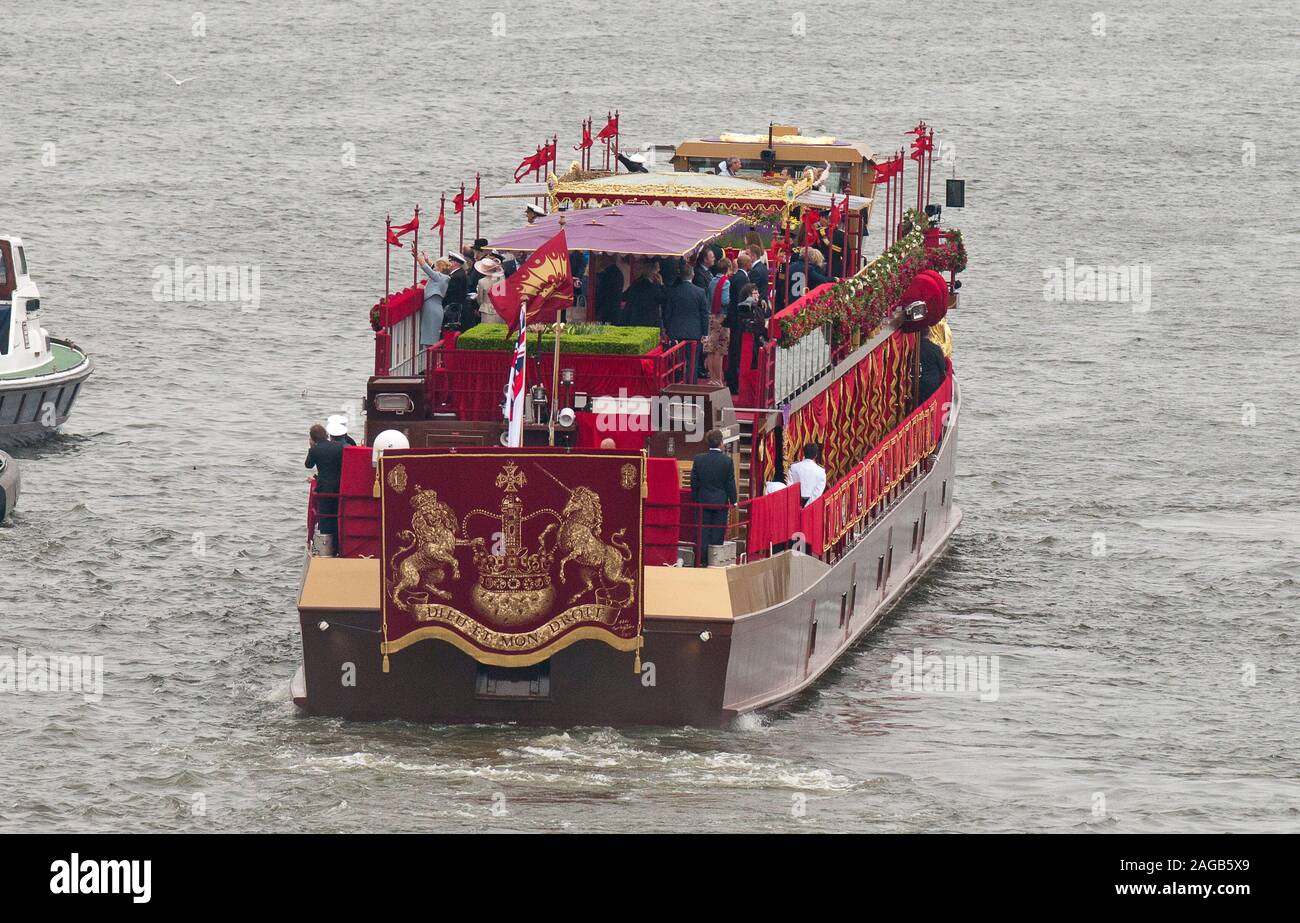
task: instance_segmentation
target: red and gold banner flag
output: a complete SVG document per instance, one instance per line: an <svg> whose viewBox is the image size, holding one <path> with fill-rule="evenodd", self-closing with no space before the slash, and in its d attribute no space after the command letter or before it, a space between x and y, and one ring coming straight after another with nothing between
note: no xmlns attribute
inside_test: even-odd
<svg viewBox="0 0 1300 923"><path fill-rule="evenodd" d="M559 310L573 304L574 291L566 233L562 230L532 253L516 271L500 283L500 294L494 289L492 298L495 311L506 320L512 331L517 328L521 301L527 301L527 320L528 324L553 322L557 318Z"/></svg>
<svg viewBox="0 0 1300 923"><path fill-rule="evenodd" d="M534 665L577 641L596 638L621 651L639 651L643 610L643 489L646 463L644 453L563 452L548 447L386 450L380 457L382 562L382 650L385 670L390 669L388 656L422 639L435 638L449 642L481 663L510 666Z"/></svg>

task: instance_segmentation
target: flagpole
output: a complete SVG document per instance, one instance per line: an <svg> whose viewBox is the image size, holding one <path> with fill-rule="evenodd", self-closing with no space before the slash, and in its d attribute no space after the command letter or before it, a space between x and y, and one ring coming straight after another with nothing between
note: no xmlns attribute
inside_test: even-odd
<svg viewBox="0 0 1300 923"><path fill-rule="evenodd" d="M476 172L475 199L475 208L476 212L475 221L475 238L480 238L480 174Z"/></svg>
<svg viewBox="0 0 1300 923"><path fill-rule="evenodd" d="M386 219L385 256L385 298L387 298L390 288L390 246L389 241L391 234L391 214L387 214Z"/></svg>
<svg viewBox="0 0 1300 923"><path fill-rule="evenodd" d="M418 221L420 211L418 203L415 207L415 221L413 255L413 287L418 283L418 257L419 225Z"/></svg>
<svg viewBox="0 0 1300 923"><path fill-rule="evenodd" d="M439 244L438 255L440 259L445 253L445 192L440 193L439 232Z"/></svg>
<svg viewBox="0 0 1300 923"><path fill-rule="evenodd" d="M618 160L619 148L619 135L618 118L619 112L615 109L615 123L616 127L614 139L614 172L616 175L619 171L620 161Z"/></svg>
<svg viewBox="0 0 1300 923"><path fill-rule="evenodd" d="M555 445L555 422L558 409L558 396L560 353L560 340L564 322L562 318L553 325L554 339L553 365L551 401L552 405L548 423L548 445L552 447ZM561 313L562 317L564 313L562 309Z"/></svg>
<svg viewBox="0 0 1300 923"><path fill-rule="evenodd" d="M459 239L459 247L463 252L464 244L464 199L465 187L463 181L460 185L460 207L459 214L460 218Z"/></svg>

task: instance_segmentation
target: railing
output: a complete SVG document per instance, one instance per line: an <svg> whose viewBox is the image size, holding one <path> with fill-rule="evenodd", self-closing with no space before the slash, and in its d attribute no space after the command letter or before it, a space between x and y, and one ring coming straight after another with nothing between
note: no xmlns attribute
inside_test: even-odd
<svg viewBox="0 0 1300 923"><path fill-rule="evenodd" d="M423 303L423 284L417 284L385 297L371 310L377 322L375 337L375 375L415 375L424 373L420 361L424 353L419 347L420 310Z"/></svg>

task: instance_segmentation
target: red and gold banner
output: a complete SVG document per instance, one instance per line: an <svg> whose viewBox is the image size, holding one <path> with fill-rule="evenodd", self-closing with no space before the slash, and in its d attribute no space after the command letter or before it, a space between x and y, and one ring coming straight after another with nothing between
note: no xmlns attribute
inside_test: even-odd
<svg viewBox="0 0 1300 923"><path fill-rule="evenodd" d="M642 561L644 453L558 453L549 447L387 450L380 458L382 561L382 650L386 671L389 655L425 638L446 640L482 663L519 667L537 663L576 641L595 638L623 651L639 650L643 610Z"/></svg>

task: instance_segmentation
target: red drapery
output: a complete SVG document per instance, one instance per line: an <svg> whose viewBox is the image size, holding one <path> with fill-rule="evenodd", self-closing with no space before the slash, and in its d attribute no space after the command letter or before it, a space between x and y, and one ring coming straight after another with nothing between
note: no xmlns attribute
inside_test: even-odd
<svg viewBox="0 0 1300 923"><path fill-rule="evenodd" d="M751 555L767 552L771 546L787 542L797 532L801 531L800 493L797 484L784 489L756 497L751 504L747 540L748 548Z"/></svg>
<svg viewBox="0 0 1300 923"><path fill-rule="evenodd" d="M649 458L647 470L647 495L645 511L644 550L646 566L674 565L678 558L679 521L681 514L679 484L679 473L677 461L671 458Z"/></svg>

